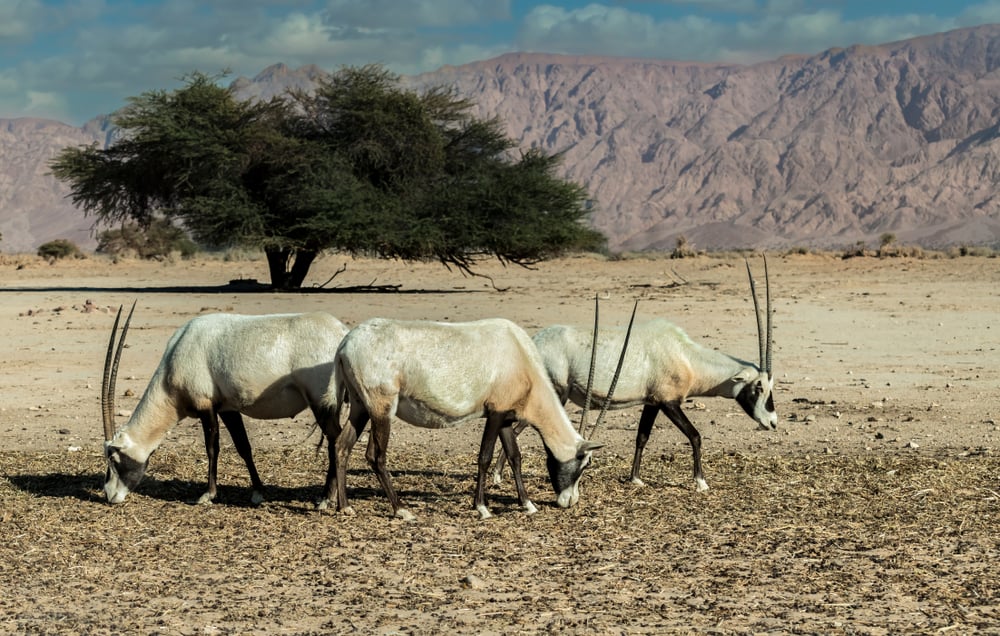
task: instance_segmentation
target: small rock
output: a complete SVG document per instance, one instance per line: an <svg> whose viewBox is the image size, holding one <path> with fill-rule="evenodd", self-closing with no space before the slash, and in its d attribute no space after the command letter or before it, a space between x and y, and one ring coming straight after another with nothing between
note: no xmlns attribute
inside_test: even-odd
<svg viewBox="0 0 1000 636"><path fill-rule="evenodd" d="M468 589L481 590L487 588L486 582L474 574L467 574L461 581L462 586Z"/></svg>

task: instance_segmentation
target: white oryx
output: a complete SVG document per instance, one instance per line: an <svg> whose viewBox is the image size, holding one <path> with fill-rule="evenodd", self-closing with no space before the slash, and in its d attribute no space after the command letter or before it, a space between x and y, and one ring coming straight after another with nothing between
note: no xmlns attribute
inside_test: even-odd
<svg viewBox="0 0 1000 636"><path fill-rule="evenodd" d="M347 507L345 478L349 453L369 419L373 422L366 457L379 479L395 515L407 520L414 517L401 503L386 468L386 450L393 416L423 428L448 428L474 418L487 418L478 459L478 474L474 504L483 519L491 516L485 501L486 476L498 435L511 461L520 504L530 513L536 510L525 493L520 474L520 456L510 424L516 419L532 426L540 433L546 452L548 473L560 507L570 507L579 500L578 481L599 445L585 440L573 427L549 381L534 344L524 330L504 318L462 323L445 323L374 318L360 324L345 337L336 355L336 381L346 392L350 406L349 424L340 431L327 432L336 447L336 461L331 461L324 505L336 494L338 511Z"/></svg>
<svg viewBox="0 0 1000 636"><path fill-rule="evenodd" d="M328 420L337 414L339 401L333 371L333 362L337 347L348 330L338 319L326 313L257 315L207 314L191 319L174 333L143 395L126 424L116 431L114 423L115 378L134 305L128 316L112 362L121 309L116 317L106 358L102 391L102 401L107 469L104 490L109 503L120 503L144 476L150 456L163 441L169 429L186 416L201 419L208 458L208 487L197 503L210 503L216 496L217 462L219 447L219 428L217 416L221 417L250 473L253 504L263 502L263 486L253 461L251 448L241 414L260 419L289 418L309 407L323 430L328 428Z"/></svg>
<svg viewBox="0 0 1000 636"><path fill-rule="evenodd" d="M693 471L698 490L708 490L701 466L701 436L681 408L687 397L716 396L734 399L763 429L776 429L777 417L772 397L773 379L771 367L772 336L770 292L766 258L764 262L767 300L766 341L753 277L747 262L747 268L757 321L760 362L759 366L696 343L679 327L664 319L656 319L634 326L615 394L610 401L601 392L612 373L615 354L622 346L625 329L615 329L599 332L591 407L615 409L644 405L637 431L631 481L642 484L639 474L642 455L658 412L662 412L688 437L693 453ZM533 338L555 389L564 404L569 400L583 407L593 343L593 331L567 326L556 325L541 329ZM498 481L503 460L497 462L494 479ZM524 428L519 423L515 428L515 434Z"/></svg>

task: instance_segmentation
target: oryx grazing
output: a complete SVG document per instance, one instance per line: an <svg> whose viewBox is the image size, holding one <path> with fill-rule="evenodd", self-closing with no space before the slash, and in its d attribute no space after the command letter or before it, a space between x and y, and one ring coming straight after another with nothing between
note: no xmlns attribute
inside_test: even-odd
<svg viewBox="0 0 1000 636"><path fill-rule="evenodd" d="M160 446L170 428L185 417L199 417L203 428L208 462L208 487L197 503L208 504L216 497L217 463L219 448L219 428L217 416L221 417L249 471L254 505L263 501L263 485L257 472L242 415L263 419L290 418L309 407L324 430L330 425L326 421L337 414L339 399L334 381L333 362L337 347L348 329L341 321L327 313L248 315L216 313L197 316L176 330L168 342L159 364L127 423L116 431L114 421L116 376L125 339L135 304L126 319L112 362L121 309L116 317L106 358L102 391L102 402L107 470L104 488L108 502L119 504L144 476L151 454Z"/></svg>
<svg viewBox="0 0 1000 636"><path fill-rule="evenodd" d="M592 452L601 446L585 440L573 427L544 370L536 347L523 329L507 319L490 319L461 323L410 321L374 318L360 324L346 335L336 355L336 380L347 393L350 406L349 422L338 435L333 431L337 456L327 480L326 502L333 499L335 486L338 511L347 508L346 473L350 451L369 420L372 424L366 458L381 483L395 516L413 520L394 489L385 462L393 416L423 428L449 428L474 418L486 417L480 452L474 505L483 519L490 516L485 497L486 477L497 436L510 457L520 505L531 514L536 509L526 495L520 475L520 455L510 424L516 419L534 427L540 435L547 455L547 468L558 506L568 508L578 502L580 477L591 460Z"/></svg>
<svg viewBox="0 0 1000 636"><path fill-rule="evenodd" d="M643 405L636 436L635 451L631 472L631 481L641 485L640 468L643 451L658 413L663 412L673 424L687 436L693 453L693 471L698 490L708 490L701 465L701 436L682 409L682 405L688 397L715 396L734 399L763 429L776 429L777 417L773 401L771 297L765 257L764 263L767 304L766 339L755 286L749 263L746 263L757 321L760 364L756 365L696 343L679 327L665 319L656 319L634 326L615 394L610 400L601 393L612 373L615 352L621 350L625 329L611 329L598 333L592 407L615 409ZM533 337L548 374L561 400L584 406L589 361L593 353L594 331L556 324L541 330ZM524 427L517 425L515 433Z"/></svg>

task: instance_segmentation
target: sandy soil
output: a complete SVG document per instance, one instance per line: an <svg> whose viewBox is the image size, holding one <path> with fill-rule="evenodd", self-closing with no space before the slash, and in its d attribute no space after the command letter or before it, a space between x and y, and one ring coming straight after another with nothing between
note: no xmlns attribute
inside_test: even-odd
<svg viewBox="0 0 1000 636"><path fill-rule="evenodd" d="M769 260L775 307L774 352L779 430L760 432L733 401L717 398L692 400L686 409L703 436L708 493L694 492L687 440L668 423L659 422L645 453L643 489L621 481L630 464L638 409L614 412L593 438L606 444L583 479L581 504L569 511L555 508L537 435L523 435L526 479L540 514L521 514L508 482L490 490L495 519L481 523L471 505L478 427L433 432L396 424L388 460L416 522L397 521L358 452L351 460L350 491L356 516L321 513L312 508L326 467L310 418L247 423L269 500L250 508L246 472L224 434L219 498L213 506L188 506L204 486L205 459L200 427L191 419L177 425L151 461L149 476L121 507L103 503L99 387L107 339L117 306L139 299L118 382L118 410L133 409L172 332L190 317L213 311L256 313L326 309L350 325L373 316L459 321L492 316L508 317L531 331L552 323L588 324L597 292L604 323L624 323L637 298L640 318L669 317L700 342L749 360L757 359L756 329L741 258L606 260L591 256L563 259L528 270L485 263L481 271L493 279L468 278L437 265L325 257L314 266L303 293L247 292L246 279L267 280L264 260L151 263L93 258L50 265L31 257L0 259L0 317L6 338L0 441L0 631L19 633L510 633L1000 633L1000 462L997 451L1000 440L1000 259L975 257L932 260L841 258L834 255L772 255ZM369 284L399 286L390 294L351 289Z"/></svg>

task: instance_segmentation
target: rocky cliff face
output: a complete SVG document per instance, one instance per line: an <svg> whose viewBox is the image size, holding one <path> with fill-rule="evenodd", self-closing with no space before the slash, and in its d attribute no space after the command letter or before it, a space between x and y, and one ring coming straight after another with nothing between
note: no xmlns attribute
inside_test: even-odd
<svg viewBox="0 0 1000 636"><path fill-rule="evenodd" d="M566 175L587 186L596 204L591 223L608 235L612 249L672 249L680 235L699 248L816 246L831 247L877 241L881 233L892 232L902 241L926 246L1000 244L1000 25L989 25L879 46L830 50L815 56L788 57L749 66L698 64L652 60L568 57L540 54L515 54L404 79L412 87L447 83L475 102L481 115L499 115L523 147L537 146L564 154ZM46 160L64 144L99 138L100 126L79 130L55 122L0 122L0 230L5 250L14 250L13 237L33 237L34 245L45 239L33 217L51 209L48 225L63 214L69 220L59 237L80 224L80 215L58 206L63 190L44 175ZM314 66L293 70L278 64L252 79L238 78L233 87L244 97L267 97L288 87L309 88L324 74Z"/></svg>
<svg viewBox="0 0 1000 636"><path fill-rule="evenodd" d="M90 225L65 197L69 189L49 174L48 162L62 147L95 143L106 143L106 132L100 120L92 121L82 129L50 120L23 118L19 119L0 119L0 231L2 238L0 249L5 252L33 251L42 243L57 238L67 238L82 246L91 247L94 242L89 231Z"/></svg>

